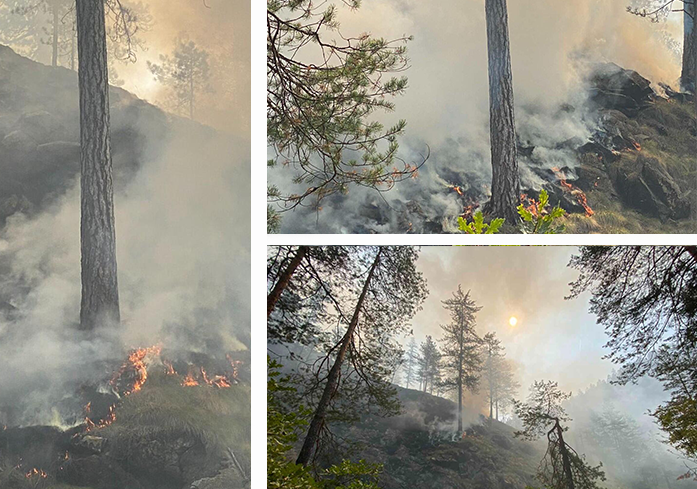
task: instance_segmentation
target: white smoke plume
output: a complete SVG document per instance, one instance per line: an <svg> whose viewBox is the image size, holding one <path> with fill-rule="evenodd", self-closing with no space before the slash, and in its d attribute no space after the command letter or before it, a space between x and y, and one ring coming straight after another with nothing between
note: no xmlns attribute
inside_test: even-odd
<svg viewBox="0 0 697 489"><path fill-rule="evenodd" d="M488 121L488 83L484 2L479 0L428 2L413 0L379 0L362 4L357 11L340 8L341 31L347 35L366 33L390 39L413 34L414 40L408 44L411 68L406 72L410 84L404 96L397 98L395 113L378 116L387 123L406 118L408 125L402 141L401 156L409 162L419 162L430 146L431 156L415 181L404 182L381 197L374 191L353 188L348 196L325 202L320 213L305 209L284 213L281 232L403 232L409 225L397 222L399 217L409 221L401 204L410 200L418 202L422 212L432 219L456 215L463 210L455 195L444 195L441 190L447 185L486 187L490 184ZM517 125L521 143L529 142L543 152L571 139L587 140L592 123L586 110L586 79L592 66L602 62L613 62L625 68L635 70L655 84L663 82L676 86L680 71L680 61L675 50L682 42L682 17L677 13L664 23L656 24L625 11L631 0L542 0L538 1L510 0L508 4ZM269 181L284 189L293 189L291 168L280 168L269 171ZM558 152L554 154L536 154L550 167L573 163L568 155ZM394 211L383 211L376 220L365 206L373 208L385 197ZM536 182L534 176L522 168L522 183L533 186ZM575 107L573 111L559 110L566 105Z"/></svg>

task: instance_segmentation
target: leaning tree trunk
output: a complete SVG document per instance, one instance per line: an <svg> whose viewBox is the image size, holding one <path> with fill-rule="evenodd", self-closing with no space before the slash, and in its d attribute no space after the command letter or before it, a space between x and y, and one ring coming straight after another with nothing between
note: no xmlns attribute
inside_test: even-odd
<svg viewBox="0 0 697 489"><path fill-rule="evenodd" d="M99 325L114 324L120 321L116 255L111 153L110 148L110 123L104 2L96 0L76 0L76 6L79 65L78 73L80 105L81 159L81 264L82 294L80 317L80 329L90 330Z"/></svg>
<svg viewBox="0 0 697 489"><path fill-rule="evenodd" d="M520 181L518 169L514 109L514 101L506 0L487 0L485 5L487 29L490 110L490 130L492 169L492 197L485 207L485 212L492 217L501 217L511 224L518 221L517 207L520 201Z"/></svg>
<svg viewBox="0 0 697 489"><path fill-rule="evenodd" d="M352 342L354 332L357 326L361 310L376 268L379 262L381 254L381 247L377 253L363 286L362 290L354 310L353 315L342 341L334 363L329 373L322 396L316 409L302 447L296 462L297 464L306 466L310 461L318 441L320 433L324 425L329 404L337 389L342 366L344 360L349 347Z"/></svg>
<svg viewBox="0 0 697 489"><path fill-rule="evenodd" d="M683 91L690 90L694 90L695 84L695 75L697 72L697 59L695 51L696 46L694 39L694 20L693 13L695 10L693 3L684 2L684 43L682 63L681 86Z"/></svg>
<svg viewBox="0 0 697 489"><path fill-rule="evenodd" d="M559 449L562 459L562 466L568 489L575 489L575 485L573 476L571 460L571 456L563 438L563 430L557 419L554 427L558 441Z"/></svg>
<svg viewBox="0 0 697 489"><path fill-rule="evenodd" d="M309 249L309 246L300 246L286 269L281 274L277 282L272 290L267 297L267 320L273 311L282 293L288 285L295 271L306 255Z"/></svg>

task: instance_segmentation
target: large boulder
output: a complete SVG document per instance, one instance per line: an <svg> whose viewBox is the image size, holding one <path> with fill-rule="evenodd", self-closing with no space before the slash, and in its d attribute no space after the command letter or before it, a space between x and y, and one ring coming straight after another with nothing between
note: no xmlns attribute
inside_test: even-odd
<svg viewBox="0 0 697 489"><path fill-rule="evenodd" d="M689 194L682 192L679 186L656 158L649 158L639 155L635 161L626 160L615 169L615 186L621 199L630 207L653 217L677 219L688 217L690 213Z"/></svg>
<svg viewBox="0 0 697 489"><path fill-rule="evenodd" d="M22 115L17 123L17 129L29 135L39 144L61 139L61 124L57 117L44 110L40 110L27 113Z"/></svg>
<svg viewBox="0 0 697 489"><path fill-rule="evenodd" d="M649 105L656 95L651 86L651 82L633 70L626 70L613 63L607 63L596 66L590 81L591 100L600 107L608 109L615 109L627 114L636 114L640 108Z"/></svg>
<svg viewBox="0 0 697 489"><path fill-rule="evenodd" d="M137 474L141 481L150 483L151 487L181 487L190 482L212 474L219 465L220 459L213 461L201 440L193 433L188 432L185 428L180 429L161 427L145 431L125 430L118 430L111 436L109 454L121 463L122 467L130 473Z"/></svg>

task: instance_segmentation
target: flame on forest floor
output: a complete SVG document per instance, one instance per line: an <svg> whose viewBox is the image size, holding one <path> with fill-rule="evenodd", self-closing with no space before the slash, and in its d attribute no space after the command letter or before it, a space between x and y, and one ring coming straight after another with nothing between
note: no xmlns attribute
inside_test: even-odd
<svg viewBox="0 0 697 489"><path fill-rule="evenodd" d="M521 203L525 209L533 215L533 216L538 217L538 202L534 198L530 197L526 194L521 194L520 199Z"/></svg>
<svg viewBox="0 0 697 489"><path fill-rule="evenodd" d="M122 380L127 378L129 385L121 395L127 396L141 390L149 377L148 366L156 360L164 366L164 373L168 376L179 376L172 362L161 358L162 348L158 345L135 349L129 353L128 358L114 374L109 382L115 393L119 394L119 390L123 389ZM238 382L238 371L242 361L232 359L230 355L226 355L232 370L228 373L211 375L202 367L189 366L189 371L180 384L186 387L202 385L207 385L221 389L230 387ZM116 421L116 404L111 405L106 416L97 422L93 421L93 410L92 402L88 402L84 407L84 420L87 432L97 429L103 428L112 424Z"/></svg>
<svg viewBox="0 0 697 489"><path fill-rule="evenodd" d="M127 390L124 395L129 395L135 392L140 391L147 380L148 376L146 361L146 357L151 356L159 356L161 352L161 346L157 345L149 347L136 349L129 354L128 359L116 373L112 378L111 385L116 387L119 380L125 372L132 368L136 376L133 385L130 390Z"/></svg>
<svg viewBox="0 0 697 489"><path fill-rule="evenodd" d="M586 216L589 217L593 216L595 213L588 203L586 194L580 189L567 182L565 177L561 170L557 167L553 167L552 170L557 178L558 178L561 185L567 192L574 196L577 202L584 208Z"/></svg>
<svg viewBox="0 0 697 489"><path fill-rule="evenodd" d="M459 196L464 197L464 192L462 189L462 187L454 185L448 185L447 188L454 190Z"/></svg>
<svg viewBox="0 0 697 489"><path fill-rule="evenodd" d="M211 377L203 367L199 367L195 374L194 369L190 367L189 371L182 381L180 385L187 387L202 385L207 385L219 388L230 388L235 383L237 383L237 375L236 366L233 364L233 372L231 376L217 374Z"/></svg>
<svg viewBox="0 0 697 489"><path fill-rule="evenodd" d="M108 412L107 416L101 420L97 423L95 423L91 420L89 416L85 416L86 431L88 432L97 429L103 428L112 424L116 421L115 405L111 405ZM89 402L87 406L86 406L86 413L90 413L87 409L90 405ZM66 454L67 457L67 451Z"/></svg>
<svg viewBox="0 0 697 489"><path fill-rule="evenodd" d="M25 475L27 479L30 479L35 477L46 478L48 477L48 474L44 471L40 469L34 468L30 470L25 474Z"/></svg>

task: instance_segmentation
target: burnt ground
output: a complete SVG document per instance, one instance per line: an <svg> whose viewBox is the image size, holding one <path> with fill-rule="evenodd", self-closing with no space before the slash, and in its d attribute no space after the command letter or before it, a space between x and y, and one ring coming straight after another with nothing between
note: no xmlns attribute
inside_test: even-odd
<svg viewBox="0 0 697 489"><path fill-rule="evenodd" d="M98 489L190 489L228 489L249 487L250 441L250 385L245 381L223 389L208 385L182 386L182 376L153 371L141 390L123 397L115 406L113 420L106 424L95 418L97 427L88 428L84 423L68 429L47 426L7 427L0 432L0 487L4 489L60 489L75 488Z"/></svg>
<svg viewBox="0 0 697 489"><path fill-rule="evenodd" d="M352 460L364 459L368 462L384 464L379 486L385 489L423 489L436 487L454 489L523 489L536 486L535 473L544 451L536 444L522 441L512 436L515 430L508 425L471 414L464 424L466 428L464 436L457 434L455 419L456 405L451 401L414 390L398 388L403 414L386 418L370 416L349 427L337 427L335 431L337 439L351 440L351 445L343 448L348 451L326 454L324 462L335 463L348 454Z"/></svg>

